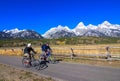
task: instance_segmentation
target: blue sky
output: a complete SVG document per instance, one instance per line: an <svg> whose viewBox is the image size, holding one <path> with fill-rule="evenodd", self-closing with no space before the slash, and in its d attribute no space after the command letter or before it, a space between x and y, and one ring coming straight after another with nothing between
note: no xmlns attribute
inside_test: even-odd
<svg viewBox="0 0 120 81"><path fill-rule="evenodd" d="M86 25L90 24L97 25L102 23L102 22L107 20L108 21L113 24L120 24L120 0L0 0L0 31L6 29L12 29L16 28L21 29L31 29L36 31L40 33L41 34L43 34L48 30L53 27L55 27L59 25L66 26L67 26L72 29L80 22L82 21Z"/></svg>

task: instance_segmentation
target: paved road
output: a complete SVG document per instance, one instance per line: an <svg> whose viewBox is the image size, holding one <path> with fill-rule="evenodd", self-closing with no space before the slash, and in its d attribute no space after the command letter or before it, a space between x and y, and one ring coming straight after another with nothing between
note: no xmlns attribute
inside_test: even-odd
<svg viewBox="0 0 120 81"><path fill-rule="evenodd" d="M98 66L87 65L81 64L64 63L59 63L57 64L50 64L49 63L48 68L45 69L40 71L36 71L34 68L30 68L26 70L28 70L36 72L38 74L40 74L48 76L55 78L55 77L59 79L61 79L67 81L120 81L120 67L119 69L117 68L102 67ZM22 65L21 63L21 59L20 57L8 56L0 56L0 63L3 63L8 64L13 66L18 67L22 69L25 69Z"/></svg>

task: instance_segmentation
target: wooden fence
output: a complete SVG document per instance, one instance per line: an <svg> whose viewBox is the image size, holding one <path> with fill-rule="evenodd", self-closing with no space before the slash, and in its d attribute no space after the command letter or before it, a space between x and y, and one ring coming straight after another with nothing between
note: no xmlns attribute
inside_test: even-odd
<svg viewBox="0 0 120 81"><path fill-rule="evenodd" d="M67 49L69 48L58 49L54 49L53 48L54 52L53 54L56 56L70 57L72 60L72 58L81 57L102 57L108 59L112 57L113 58L120 58L120 47L108 47L108 46L104 48L98 48L100 49L96 48L97 49L89 48L85 48L81 49L75 48L71 48Z"/></svg>
<svg viewBox="0 0 120 81"><path fill-rule="evenodd" d="M107 47L109 46L102 48L95 48L97 49L93 48L81 48L83 49L79 48L81 49L77 48L54 48L52 49L53 51L52 55L53 54L57 56L66 56L72 58L76 57L75 56L79 57L80 56L95 57L107 57L105 58L115 57L120 58L120 47ZM11 48L13 49L8 48L10 49L0 49L0 54L5 55L16 55L20 56L23 55L23 49L21 48L22 49L19 48L15 49ZM41 55L41 50L36 48L35 49L39 55L40 53Z"/></svg>

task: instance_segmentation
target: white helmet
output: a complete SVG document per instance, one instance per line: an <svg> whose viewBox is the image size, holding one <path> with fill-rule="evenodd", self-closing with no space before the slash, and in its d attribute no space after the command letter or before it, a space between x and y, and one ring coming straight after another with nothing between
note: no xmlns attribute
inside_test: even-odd
<svg viewBox="0 0 120 81"><path fill-rule="evenodd" d="M31 43L29 43L28 42L27 47L31 47Z"/></svg>

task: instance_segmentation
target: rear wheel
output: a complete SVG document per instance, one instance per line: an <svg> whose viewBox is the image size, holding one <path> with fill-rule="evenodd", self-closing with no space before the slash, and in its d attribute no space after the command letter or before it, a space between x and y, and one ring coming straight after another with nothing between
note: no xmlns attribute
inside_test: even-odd
<svg viewBox="0 0 120 81"><path fill-rule="evenodd" d="M23 58L22 61L22 65L27 68L31 67L30 66L30 62L28 58Z"/></svg>

